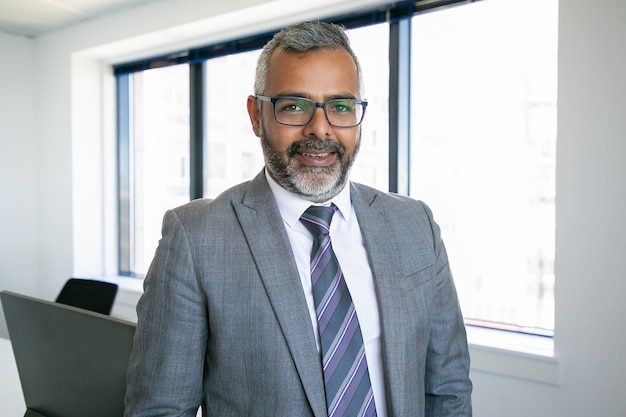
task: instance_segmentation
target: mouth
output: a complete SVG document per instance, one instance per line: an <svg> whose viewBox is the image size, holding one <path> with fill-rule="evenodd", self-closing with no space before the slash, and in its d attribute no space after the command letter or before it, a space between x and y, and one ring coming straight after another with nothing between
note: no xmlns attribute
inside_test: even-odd
<svg viewBox="0 0 626 417"><path fill-rule="evenodd" d="M306 141L302 142L297 142L292 145L288 152L289 156L296 159L306 166L324 167L333 164L345 151L341 145L334 141Z"/></svg>
<svg viewBox="0 0 626 417"><path fill-rule="evenodd" d="M318 158L322 158L327 156L332 152L324 153L312 153L300 152L300 154L306 157Z"/></svg>
<svg viewBox="0 0 626 417"><path fill-rule="evenodd" d="M296 152L295 156L299 161L305 165L312 166L329 166L335 161L337 157L337 153L332 151L308 151L303 152Z"/></svg>

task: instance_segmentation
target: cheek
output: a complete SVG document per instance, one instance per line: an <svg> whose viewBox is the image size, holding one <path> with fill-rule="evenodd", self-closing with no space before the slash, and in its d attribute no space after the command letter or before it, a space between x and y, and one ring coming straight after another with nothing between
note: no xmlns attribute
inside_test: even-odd
<svg viewBox="0 0 626 417"><path fill-rule="evenodd" d="M283 153L296 141L302 138L302 136L297 129L295 129L273 123L262 123L260 127L263 136L278 152Z"/></svg>
<svg viewBox="0 0 626 417"><path fill-rule="evenodd" d="M339 141L346 150L347 153L352 153L358 147L360 135L356 132L345 132L345 134L339 135L338 138Z"/></svg>

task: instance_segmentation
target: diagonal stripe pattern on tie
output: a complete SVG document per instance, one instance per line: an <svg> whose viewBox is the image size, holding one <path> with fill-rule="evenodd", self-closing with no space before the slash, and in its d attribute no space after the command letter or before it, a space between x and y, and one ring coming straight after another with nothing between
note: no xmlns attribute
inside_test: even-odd
<svg viewBox="0 0 626 417"><path fill-rule="evenodd" d="M369 417L376 416L376 412L366 360L362 336L356 312L337 259L333 251L329 234L330 223L336 208L334 204L330 207L320 206L312 206L307 209L300 219L314 237L311 259L311 277L321 342L322 357L328 412L328 417Z"/></svg>

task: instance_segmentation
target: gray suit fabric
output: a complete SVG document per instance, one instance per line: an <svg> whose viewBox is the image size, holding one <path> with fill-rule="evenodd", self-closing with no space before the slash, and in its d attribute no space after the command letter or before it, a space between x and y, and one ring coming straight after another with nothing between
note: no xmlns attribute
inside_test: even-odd
<svg viewBox="0 0 626 417"><path fill-rule="evenodd" d="M204 416L229 417L291 417L326 416L323 376L310 319L296 265L280 214L263 172L254 179L232 188L213 200L196 200L166 213L163 224L162 237L144 283L144 293L138 304L138 326L127 376L126 417L195 416L198 405L202 405ZM446 254L439 231L427 206L410 198L381 192L359 184L352 184L351 197L362 232L374 278L380 313L384 378L389 416L433 417L438 416L471 417L469 358L464 326Z"/></svg>

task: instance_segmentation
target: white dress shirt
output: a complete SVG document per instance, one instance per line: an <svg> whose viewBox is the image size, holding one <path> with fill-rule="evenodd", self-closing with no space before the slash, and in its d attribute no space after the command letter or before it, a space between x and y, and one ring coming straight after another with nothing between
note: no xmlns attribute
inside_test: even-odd
<svg viewBox="0 0 626 417"><path fill-rule="evenodd" d="M350 188L349 183L339 194L323 205L333 203L338 207L330 226L330 235L333 248L340 265L357 313L364 341L364 345L378 417L386 417L386 402L383 377L379 312L373 278L356 215L350 199ZM310 275L310 260L313 236L299 220L304 211L313 203L289 192L276 183L266 171L266 176L282 217L297 265L319 352L320 348L318 325Z"/></svg>

